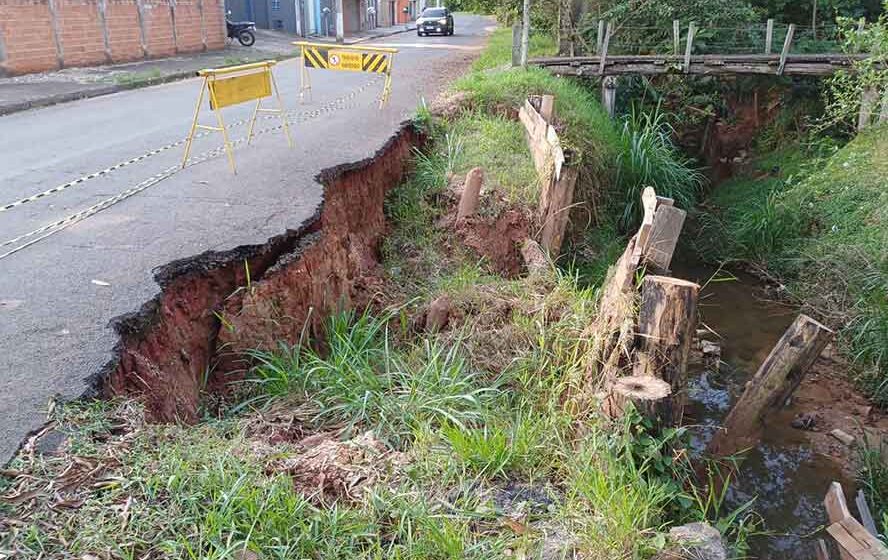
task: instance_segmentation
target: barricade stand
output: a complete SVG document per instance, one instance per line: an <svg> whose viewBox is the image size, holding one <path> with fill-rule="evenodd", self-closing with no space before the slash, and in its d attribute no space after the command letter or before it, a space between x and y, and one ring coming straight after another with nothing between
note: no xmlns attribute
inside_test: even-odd
<svg viewBox="0 0 888 560"><path fill-rule="evenodd" d="M285 111L272 70L277 61L267 61L215 69L199 70L198 75L204 78L194 114L190 131L187 138L182 164L183 169L189 157L195 132L199 129L213 131L222 133L225 149L232 172L236 173L233 150L223 118L221 108L254 100L256 104L249 122L247 144L251 143L258 114L261 112L279 114L289 147L293 146ZM218 126L203 125L198 123L202 101L208 92L210 109L215 113ZM273 96L277 99L277 108L262 108L262 99Z"/></svg>
<svg viewBox="0 0 888 560"><path fill-rule="evenodd" d="M308 68L340 71L363 72L385 74L385 79L383 89L380 96L380 108L384 107L388 102L391 92L392 77L391 73L395 54L399 51L394 48L361 46L335 45L297 41L292 44L301 48L300 71L300 87L299 92L300 102L304 102L311 94L311 83Z"/></svg>

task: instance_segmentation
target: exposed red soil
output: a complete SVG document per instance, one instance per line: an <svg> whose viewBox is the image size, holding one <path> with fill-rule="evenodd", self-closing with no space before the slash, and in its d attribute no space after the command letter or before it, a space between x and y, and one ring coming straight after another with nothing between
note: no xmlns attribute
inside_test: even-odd
<svg viewBox="0 0 888 560"><path fill-rule="evenodd" d="M422 141L421 133L407 123L372 158L325 171L317 179L326 187L322 211L299 227L258 246L241 247L226 253L209 253L168 265L156 275L163 292L138 312L123 318L115 326L122 337L118 347L119 358L106 373L105 392L109 395L137 395L144 402L149 419L160 421L196 421L200 394L205 383L217 381L244 366L239 357L250 348L274 348L278 341L297 343L307 322L313 330L331 310L368 301L379 286L377 248L385 229L383 203L386 192L400 182L408 167L412 148ZM249 285L245 274L248 268L251 279Z"/></svg>
<svg viewBox="0 0 888 560"><path fill-rule="evenodd" d="M523 243L529 236L529 220L525 214L515 209L507 209L494 219L484 218L477 216L470 217L457 225L457 232L464 244L486 259L496 272L508 278L515 278L522 272L524 265L521 249Z"/></svg>

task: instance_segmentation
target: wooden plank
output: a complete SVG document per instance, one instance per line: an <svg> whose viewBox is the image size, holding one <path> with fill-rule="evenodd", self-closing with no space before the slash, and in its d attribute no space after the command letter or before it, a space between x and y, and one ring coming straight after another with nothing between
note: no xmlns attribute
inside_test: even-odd
<svg viewBox="0 0 888 560"><path fill-rule="evenodd" d="M827 532L835 539L838 546L841 557L850 560L877 560L853 535L851 535L842 523L836 522L827 527Z"/></svg>
<svg viewBox="0 0 888 560"><path fill-rule="evenodd" d="M685 53L684 63L683 67L684 73L689 73L691 64L691 56L692 48L694 37L696 30L696 23L692 21L689 26Z"/></svg>
<svg viewBox="0 0 888 560"><path fill-rule="evenodd" d="M864 549L869 555L879 560L888 560L888 550L879 539L868 531L865 527L852 517L847 517L839 522L848 532Z"/></svg>
<svg viewBox="0 0 888 560"><path fill-rule="evenodd" d="M773 39L774 21L773 19L768 19L766 25L765 45L764 54L770 54L771 52Z"/></svg>
<svg viewBox="0 0 888 560"><path fill-rule="evenodd" d="M603 43L604 45L605 21L603 20L599 20L598 23L597 39L596 44L596 54L600 55L602 51Z"/></svg>
<svg viewBox="0 0 888 560"><path fill-rule="evenodd" d="M612 27L611 22L607 22L602 48L599 54L600 61L599 66L599 75L603 75L605 67L607 55L611 34L612 33L611 28Z"/></svg>
<svg viewBox="0 0 888 560"><path fill-rule="evenodd" d="M828 518L831 524L837 524L844 519L851 515L847 505L842 486L839 482L833 481L830 485L824 499L824 506L827 512ZM840 547L839 552L841 560L853 560L852 556Z"/></svg>
<svg viewBox="0 0 888 560"><path fill-rule="evenodd" d="M638 266L645 252L648 242L653 224L654 217L657 206L658 198L655 191L652 187L646 187L643 191L641 198L643 210L644 211L642 222L637 234L637 238L633 255L633 265Z"/></svg>
<svg viewBox="0 0 888 560"><path fill-rule="evenodd" d="M815 550L816 560L831 560L827 546L823 538L817 540Z"/></svg>
<svg viewBox="0 0 888 560"><path fill-rule="evenodd" d="M551 124L553 120L554 116L554 95L543 94L541 98L540 104L540 108L539 112L541 116L547 123Z"/></svg>
<svg viewBox="0 0 888 560"><path fill-rule="evenodd" d="M661 206L656 210L650 232L649 240L643 250L646 261L656 270L660 272L670 271L671 260L677 244L686 216L686 211L670 206Z"/></svg>
<svg viewBox="0 0 888 560"><path fill-rule="evenodd" d="M779 65L777 75L782 75L785 68L787 57L789 53L795 30L795 24L789 24L783 47L781 52Z"/></svg>
<svg viewBox="0 0 888 560"><path fill-rule="evenodd" d="M673 20L673 54L677 56L680 54L680 20Z"/></svg>

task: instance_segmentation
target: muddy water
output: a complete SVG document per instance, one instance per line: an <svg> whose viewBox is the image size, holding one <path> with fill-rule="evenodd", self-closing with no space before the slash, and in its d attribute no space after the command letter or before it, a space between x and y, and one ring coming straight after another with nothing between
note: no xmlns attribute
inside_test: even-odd
<svg viewBox="0 0 888 560"><path fill-rule="evenodd" d="M796 315L796 310L761 298L759 281L748 275L723 271L710 281L717 270L690 262L682 256L673 275L706 285L701 293L700 308L701 323L719 335L710 337L721 344L721 365L717 368L698 363L691 365L686 423L692 426L692 444L697 453L702 450L741 394L745 383L753 374ZM753 537L750 541L751 555L757 558L791 560L814 557L812 534L826 522L822 501L830 481L841 481L846 491L854 486L832 457L815 452L808 443L806 433L791 427L790 422L800 411L791 406L769 417L763 437L758 446L747 453L726 499L728 508L737 507L754 498L754 509L761 516L770 535Z"/></svg>

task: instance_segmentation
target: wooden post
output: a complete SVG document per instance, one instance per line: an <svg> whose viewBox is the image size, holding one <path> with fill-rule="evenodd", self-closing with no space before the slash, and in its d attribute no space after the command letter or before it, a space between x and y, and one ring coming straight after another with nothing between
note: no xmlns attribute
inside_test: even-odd
<svg viewBox="0 0 888 560"><path fill-rule="evenodd" d="M560 176L552 178L547 198L548 203L547 210L543 216L543 222L540 234L540 244L551 257L555 258L560 254L560 250L570 217L570 209L573 205L573 201L575 186L578 176L578 167L564 165L561 169Z"/></svg>
<svg viewBox="0 0 888 560"><path fill-rule="evenodd" d="M874 86L867 86L862 93L857 126L857 130L861 131L868 127L872 123L872 119L876 104L878 100L878 92Z"/></svg>
<svg viewBox="0 0 888 560"><path fill-rule="evenodd" d="M604 74L606 60L609 43L612 31L611 30L612 27L611 22L607 22L606 28L603 41L602 47L599 56L600 57L599 74L602 75Z"/></svg>
<svg viewBox="0 0 888 560"><path fill-rule="evenodd" d="M772 49L773 36L774 24L774 19L768 19L766 25L765 45L764 54L770 54Z"/></svg>
<svg viewBox="0 0 888 560"><path fill-rule="evenodd" d="M516 67L521 65L521 24L514 24L512 28L512 66Z"/></svg>
<svg viewBox="0 0 888 560"><path fill-rule="evenodd" d="M785 67L786 59L789 53L795 30L795 24L789 24L783 47L781 52L779 65L777 75L782 75Z"/></svg>
<svg viewBox="0 0 888 560"><path fill-rule="evenodd" d="M888 87L883 93L880 112L878 119L878 123L881 124L888 123Z"/></svg>
<svg viewBox="0 0 888 560"><path fill-rule="evenodd" d="M531 23L530 16L530 12L531 4L530 0L523 0L522 17L521 49L520 56L520 64L522 67L526 66L529 53L529 36Z"/></svg>
<svg viewBox="0 0 888 560"><path fill-rule="evenodd" d="M605 20L599 20L598 25L596 45L596 54L600 56L602 52L605 30Z"/></svg>
<svg viewBox="0 0 888 560"><path fill-rule="evenodd" d="M673 20L673 52L676 57L680 55L680 20Z"/></svg>
<svg viewBox="0 0 888 560"><path fill-rule="evenodd" d="M668 383L671 389L671 396L657 404L657 415L664 424L676 426L681 423L686 394L687 376L687 364L692 340L696 329L697 307L700 286L692 282L665 276L646 276L643 281L636 333L637 341L636 361L633 367L633 375L657 377Z"/></svg>
<svg viewBox="0 0 888 560"><path fill-rule="evenodd" d="M725 420L724 429L717 433L710 444L709 453L715 456L731 455L749 445L766 413L771 409L780 408L796 389L806 372L813 364L833 335L833 331L802 313L786 331L752 378L746 385L746 389Z"/></svg>
<svg viewBox="0 0 888 560"><path fill-rule="evenodd" d="M685 53L684 63L684 67L683 69L686 74L690 72L691 55L693 42L696 30L696 22L690 22L687 37L687 41Z"/></svg>
<svg viewBox="0 0 888 560"><path fill-rule="evenodd" d="M540 107L539 113L548 124L552 124L554 116L554 96L546 94L541 96Z"/></svg>
<svg viewBox="0 0 888 560"><path fill-rule="evenodd" d="M480 168L473 168L467 175L462 195L461 196L458 208L457 221L462 220L470 216L474 215L477 210L483 178L483 170Z"/></svg>
<svg viewBox="0 0 888 560"><path fill-rule="evenodd" d="M647 263L657 272L665 273L670 270L671 262L686 216L686 211L668 205L659 205L655 212L648 237L645 244L642 248L642 252Z"/></svg>
<svg viewBox="0 0 888 560"><path fill-rule="evenodd" d="M615 108L617 84L617 76L604 76L602 79L602 104L610 117L613 118L615 114Z"/></svg>

